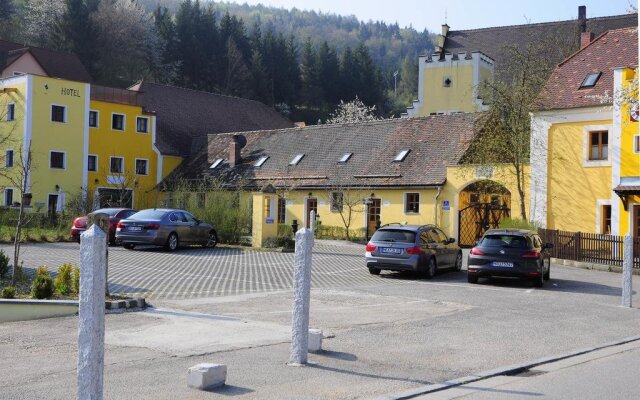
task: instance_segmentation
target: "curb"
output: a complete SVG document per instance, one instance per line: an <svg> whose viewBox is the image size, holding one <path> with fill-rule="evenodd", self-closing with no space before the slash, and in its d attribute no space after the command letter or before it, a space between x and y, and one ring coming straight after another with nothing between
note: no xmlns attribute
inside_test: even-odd
<svg viewBox="0 0 640 400"><path fill-rule="evenodd" d="M105 309L106 313L116 313L128 311L137 311L145 309L147 305L145 298L134 298L130 299L105 301Z"/></svg>
<svg viewBox="0 0 640 400"><path fill-rule="evenodd" d="M486 379L502 375L515 375L535 367L545 364L581 355L606 348L617 346L640 340L640 336L634 336L596 346L557 355L540 358L526 363L511 365L481 372L477 374L447 381L440 383L423 386L394 394L384 396L375 398L375 400L399 400L410 399L422 395L436 392L448 389Z"/></svg>
<svg viewBox="0 0 640 400"><path fill-rule="evenodd" d="M622 273L623 268L619 266L578 261L556 258L551 257L552 264L577 268L589 270L594 270L598 271L607 272ZM640 275L640 269L636 268L632 268L632 275Z"/></svg>

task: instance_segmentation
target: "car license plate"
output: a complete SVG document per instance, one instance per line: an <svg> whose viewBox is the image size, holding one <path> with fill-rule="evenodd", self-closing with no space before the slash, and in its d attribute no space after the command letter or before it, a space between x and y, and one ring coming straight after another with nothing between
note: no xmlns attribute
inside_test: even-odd
<svg viewBox="0 0 640 400"><path fill-rule="evenodd" d="M402 254L402 249L398 248L388 248L382 247L384 248L380 248L380 252L386 254Z"/></svg>
<svg viewBox="0 0 640 400"><path fill-rule="evenodd" d="M515 265L511 262L497 262L495 261L491 264L495 267L502 267L513 268L514 266Z"/></svg>
<svg viewBox="0 0 640 400"><path fill-rule="evenodd" d="M132 226L127 229L130 231L142 231L142 227L138 226Z"/></svg>

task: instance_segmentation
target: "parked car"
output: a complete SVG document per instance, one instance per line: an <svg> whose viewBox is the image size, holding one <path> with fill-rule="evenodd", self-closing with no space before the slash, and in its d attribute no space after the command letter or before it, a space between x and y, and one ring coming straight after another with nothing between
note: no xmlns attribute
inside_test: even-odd
<svg viewBox="0 0 640 400"><path fill-rule="evenodd" d="M550 243L543 244L541 239L535 231L526 230L492 229L487 231L471 250L468 259L468 283L477 283L480 277L514 277L530 279L536 287L542 287L545 280L550 280L550 255L549 251L554 245Z"/></svg>
<svg viewBox="0 0 640 400"><path fill-rule="evenodd" d="M218 242L218 236L213 226L199 220L185 210L175 209L144 209L117 223L116 240L122 243L125 248L132 249L137 245L150 245L163 246L170 251L175 251L179 246L197 244L214 249Z"/></svg>
<svg viewBox="0 0 640 400"><path fill-rule="evenodd" d="M117 224L121 219L125 219L138 211L128 208L103 208L95 211L92 213L104 213L109 215L109 242L111 245L115 244L115 236ZM70 234L73 239L79 243L80 241L80 234L87 229L88 220L88 216L80 216L82 217L75 218L72 224Z"/></svg>
<svg viewBox="0 0 640 400"><path fill-rule="evenodd" d="M427 278L432 278L439 269L451 268L459 271L462 266L462 253L460 249L455 243L455 239L449 238L437 227L433 225L413 225L391 224L382 227L375 232L366 246L366 262L370 273L376 275L380 274L381 270L406 271L416 271L423 272Z"/></svg>

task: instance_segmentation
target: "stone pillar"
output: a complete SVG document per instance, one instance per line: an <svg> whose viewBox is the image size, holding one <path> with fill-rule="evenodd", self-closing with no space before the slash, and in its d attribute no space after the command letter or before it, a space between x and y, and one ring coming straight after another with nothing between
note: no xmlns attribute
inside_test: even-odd
<svg viewBox="0 0 640 400"><path fill-rule="evenodd" d="M622 307L632 307L632 280L633 258L633 237L628 233L624 238L623 254L624 258L623 260L622 287Z"/></svg>
<svg viewBox="0 0 640 400"><path fill-rule="evenodd" d="M295 244L294 271L294 294L292 324L292 343L290 361L290 365L302 365L307 363L308 349L309 318L311 276L312 251L313 241L313 232L309 229L303 228L296 233Z"/></svg>
<svg viewBox="0 0 640 400"><path fill-rule="evenodd" d="M80 281L78 339L77 386L77 400L101 400L103 396L104 344L105 324L105 280L107 234L95 224L81 235L80 258Z"/></svg>

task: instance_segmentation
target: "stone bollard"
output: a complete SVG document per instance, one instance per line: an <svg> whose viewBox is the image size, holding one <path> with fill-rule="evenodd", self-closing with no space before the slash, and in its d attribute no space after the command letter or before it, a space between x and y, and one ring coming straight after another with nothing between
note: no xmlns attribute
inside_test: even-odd
<svg viewBox="0 0 640 400"><path fill-rule="evenodd" d="M292 324L292 344L290 360L290 365L302 365L307 363L308 349L308 335L311 276L312 251L313 241L313 232L309 229L303 228L296 232L294 266L294 294Z"/></svg>
<svg viewBox="0 0 640 400"><path fill-rule="evenodd" d="M623 280L622 285L622 307L632 307L632 280L633 258L633 237L628 234L623 238L623 253L624 257L623 262L623 271L622 276Z"/></svg>
<svg viewBox="0 0 640 400"><path fill-rule="evenodd" d="M316 353L322 351L322 341L323 335L322 330L318 329L309 329L308 338L308 351Z"/></svg>
<svg viewBox="0 0 640 400"><path fill-rule="evenodd" d="M201 390L205 390L225 385L227 373L227 369L226 365L220 364L202 363L188 368L187 382L188 386L194 388Z"/></svg>
<svg viewBox="0 0 640 400"><path fill-rule="evenodd" d="M77 384L77 400L102 400L103 394L104 346L105 324L105 295L106 239L107 234L96 225L94 225L81 234L80 257L80 283L79 306L78 339Z"/></svg>

